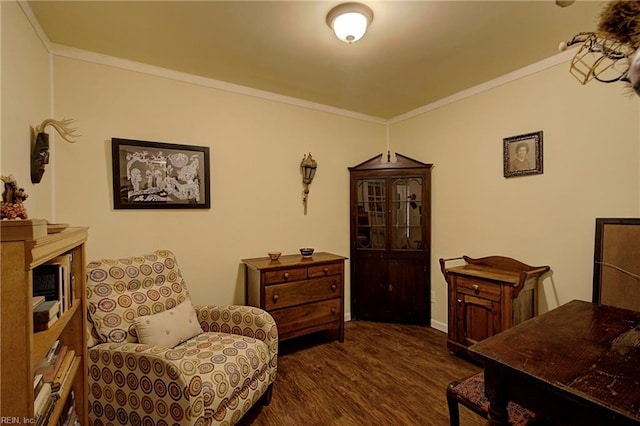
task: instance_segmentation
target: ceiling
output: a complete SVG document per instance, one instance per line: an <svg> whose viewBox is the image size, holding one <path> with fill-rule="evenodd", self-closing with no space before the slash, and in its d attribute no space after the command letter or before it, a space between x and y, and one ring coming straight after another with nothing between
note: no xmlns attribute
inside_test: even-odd
<svg viewBox="0 0 640 426"><path fill-rule="evenodd" d="M340 2L328 1L28 1L29 5L43 30L52 43L152 65L283 95L384 119L392 118L557 54L559 42L568 40L578 32L595 30L603 1L578 1L568 7L559 7L551 0L527 1L477 1L364 1L374 11L374 19L363 39L348 45L337 39L325 22L327 12Z"/></svg>

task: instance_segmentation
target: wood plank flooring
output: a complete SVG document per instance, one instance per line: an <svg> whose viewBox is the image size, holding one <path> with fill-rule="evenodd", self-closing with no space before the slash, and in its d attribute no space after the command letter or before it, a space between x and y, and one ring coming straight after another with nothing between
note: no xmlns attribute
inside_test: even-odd
<svg viewBox="0 0 640 426"><path fill-rule="evenodd" d="M445 390L450 381L463 378L479 371L480 367L450 354L446 348L446 334L428 327L360 321L346 322L344 344L335 340L337 333L319 333L281 342L277 376L270 406L256 405L240 422L240 426L339 425L398 425L444 426L449 424ZM461 426L478 426L486 424L485 419L461 406L460 416Z"/></svg>

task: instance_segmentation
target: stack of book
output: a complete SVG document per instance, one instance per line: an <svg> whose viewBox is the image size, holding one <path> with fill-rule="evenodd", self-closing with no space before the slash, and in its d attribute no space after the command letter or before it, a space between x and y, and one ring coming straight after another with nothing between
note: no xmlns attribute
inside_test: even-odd
<svg viewBox="0 0 640 426"><path fill-rule="evenodd" d="M72 365L75 358L75 351L69 348L57 339L46 355L36 367L34 381L34 393L35 397L34 408L34 416L36 424L46 424L59 397L59 393L64 385ZM62 415L66 417L67 412L75 411L75 401L72 408L65 406L65 410Z"/></svg>
<svg viewBox="0 0 640 426"><path fill-rule="evenodd" d="M47 300L39 299L44 296L34 296L33 318L34 330L36 332L46 330L56 323L59 318L61 310L61 303L57 300Z"/></svg>
<svg viewBox="0 0 640 426"><path fill-rule="evenodd" d="M35 397L34 406L34 423L37 425L45 424L55 408L55 404L57 400L57 396L51 392L51 384L44 382L42 375L36 375L34 378L34 393Z"/></svg>

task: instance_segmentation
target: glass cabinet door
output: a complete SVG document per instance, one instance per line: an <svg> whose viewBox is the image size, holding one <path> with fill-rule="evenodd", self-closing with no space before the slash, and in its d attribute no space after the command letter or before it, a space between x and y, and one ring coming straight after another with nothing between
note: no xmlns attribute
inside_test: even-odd
<svg viewBox="0 0 640 426"><path fill-rule="evenodd" d="M386 196L386 190L385 179L358 179L356 184L357 196L357 215L356 226L357 248L362 249L385 249L386 233L386 212L385 208Z"/></svg>
<svg viewBox="0 0 640 426"><path fill-rule="evenodd" d="M422 198L423 190L423 178L419 177L409 177L407 178L392 178L391 182L392 210L391 209L392 229L391 248L394 250L417 250L423 248L423 227L422 218L423 202Z"/></svg>

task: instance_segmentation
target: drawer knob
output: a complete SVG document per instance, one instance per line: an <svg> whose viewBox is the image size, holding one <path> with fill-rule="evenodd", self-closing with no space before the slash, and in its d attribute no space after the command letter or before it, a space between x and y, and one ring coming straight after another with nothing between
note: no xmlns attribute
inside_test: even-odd
<svg viewBox="0 0 640 426"><path fill-rule="evenodd" d="M286 279L290 278L289 277L289 273L287 272L286 272L283 274L283 278Z"/></svg>
<svg viewBox="0 0 640 426"><path fill-rule="evenodd" d="M479 292L480 288L478 284L474 284L473 283L472 288L477 294Z"/></svg>
<svg viewBox="0 0 640 426"><path fill-rule="evenodd" d="M461 299L457 299L457 303L460 304L464 303L463 302Z"/></svg>
<svg viewBox="0 0 640 426"><path fill-rule="evenodd" d="M332 284L331 289L333 290L331 291L335 291L337 288L336 284Z"/></svg>
<svg viewBox="0 0 640 426"><path fill-rule="evenodd" d="M328 274L329 270L328 268L324 268L323 271L325 274L325 275Z"/></svg>
<svg viewBox="0 0 640 426"><path fill-rule="evenodd" d="M274 294L273 297L273 301L276 302L278 301L279 297L277 294Z"/></svg>
<svg viewBox="0 0 640 426"><path fill-rule="evenodd" d="M336 313L336 309L335 308L331 308L331 313L334 314Z"/></svg>

